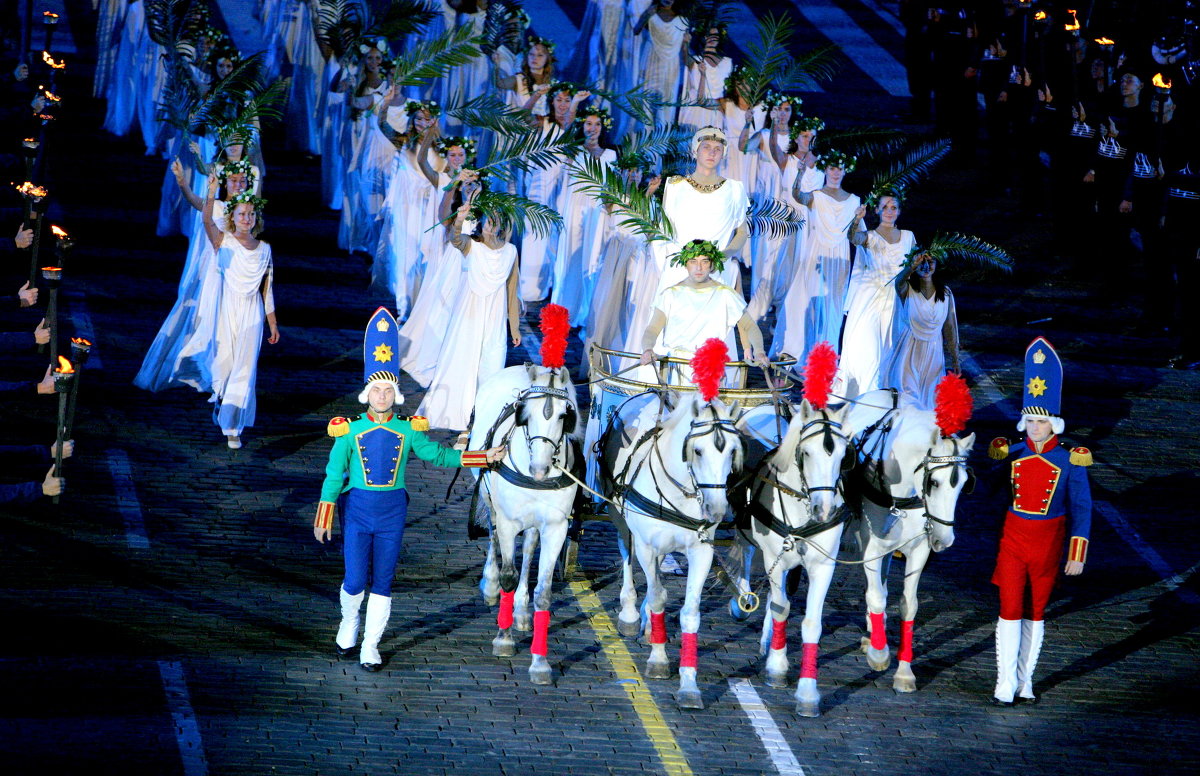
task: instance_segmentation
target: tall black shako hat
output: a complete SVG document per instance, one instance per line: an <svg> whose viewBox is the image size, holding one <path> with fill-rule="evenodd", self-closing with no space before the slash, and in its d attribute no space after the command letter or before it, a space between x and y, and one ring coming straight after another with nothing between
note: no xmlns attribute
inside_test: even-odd
<svg viewBox="0 0 1200 776"><path fill-rule="evenodd" d="M370 387L379 382L391 385L395 393L395 404L400 406L405 400L398 387L399 328L393 315L384 307L379 307L371 317L365 329L363 342L364 386L358 398L359 402L367 404Z"/></svg>

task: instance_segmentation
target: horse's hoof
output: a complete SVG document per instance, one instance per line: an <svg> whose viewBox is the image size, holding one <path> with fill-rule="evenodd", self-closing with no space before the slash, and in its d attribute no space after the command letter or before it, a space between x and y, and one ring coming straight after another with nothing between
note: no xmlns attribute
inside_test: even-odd
<svg viewBox="0 0 1200 776"><path fill-rule="evenodd" d="M882 672L888 670L891 658L890 651L886 649L882 650L876 650L871 647L869 637L864 637L861 643L861 648L866 657L868 665L873 671Z"/></svg>
<svg viewBox="0 0 1200 776"><path fill-rule="evenodd" d="M916 692L917 688L915 677L907 676L901 676L897 674L894 678L893 685L894 691L900 693L911 693Z"/></svg>
<svg viewBox="0 0 1200 776"><path fill-rule="evenodd" d="M679 690L676 694L677 706L682 709L689 709L702 710L704 706L701 694L698 690Z"/></svg>
<svg viewBox="0 0 1200 776"><path fill-rule="evenodd" d="M788 687L788 681L786 673L773 673L769 672L765 674L765 683L770 687L779 689Z"/></svg>
<svg viewBox="0 0 1200 776"><path fill-rule="evenodd" d="M646 665L646 676L650 679L667 679L671 678L671 671L669 663L665 662L650 662L648 661Z"/></svg>
<svg viewBox="0 0 1200 776"><path fill-rule="evenodd" d="M729 608L730 616L736 621L745 621L750 617L750 613L740 607L736 598L731 598L729 602Z"/></svg>
<svg viewBox="0 0 1200 776"><path fill-rule="evenodd" d="M544 665L540 666L530 666L529 673L530 682L535 685L550 685L552 682L552 670L549 665Z"/></svg>
<svg viewBox="0 0 1200 776"><path fill-rule="evenodd" d="M618 633L622 636L628 638L639 636L641 632L641 627L640 620L626 621L618 618L617 627Z"/></svg>
<svg viewBox="0 0 1200 776"><path fill-rule="evenodd" d="M797 701L795 709L797 716L811 718L816 718L820 716L820 706L819 702L805 701Z"/></svg>
<svg viewBox="0 0 1200 776"><path fill-rule="evenodd" d="M516 653L516 649L515 642L510 639L504 639L498 638L492 641L492 655L498 657L513 657Z"/></svg>
<svg viewBox="0 0 1200 776"><path fill-rule="evenodd" d="M486 605L490 607L498 605L499 600L499 596L498 594L491 596L484 594L483 599Z"/></svg>
<svg viewBox="0 0 1200 776"><path fill-rule="evenodd" d="M528 614L523 616L516 616L514 619L514 625L515 629L521 632L529 632L532 628L532 619Z"/></svg>

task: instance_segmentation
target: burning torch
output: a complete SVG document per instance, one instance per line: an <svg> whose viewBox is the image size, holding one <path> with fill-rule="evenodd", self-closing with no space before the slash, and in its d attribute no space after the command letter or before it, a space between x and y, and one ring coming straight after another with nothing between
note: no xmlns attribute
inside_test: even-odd
<svg viewBox="0 0 1200 776"><path fill-rule="evenodd" d="M47 306L46 319L50 333L50 338L49 342L51 359L52 364L58 357L58 349L57 293L62 280L62 268L54 266L42 267L42 276L49 289L49 300Z"/></svg>
<svg viewBox="0 0 1200 776"><path fill-rule="evenodd" d="M56 89L56 78L59 71L64 70L66 66L65 59L56 62L49 52L44 50L42 54L42 60L48 67L50 71L51 92Z"/></svg>
<svg viewBox="0 0 1200 776"><path fill-rule="evenodd" d="M31 263L29 281L30 288L36 288L39 268L38 259L40 244L41 225L42 221L41 216L45 211L48 205L47 200L48 192L45 187L37 186L31 182L27 181L15 187L25 200L25 227L33 230L33 240L31 248Z"/></svg>
<svg viewBox="0 0 1200 776"><path fill-rule="evenodd" d="M55 449L55 463L53 476L62 477L63 449L65 437L65 425L67 417L67 407L69 398L74 389L76 374L74 368L69 360L59 355L57 359L59 365L53 374L55 391L59 396L57 433ZM53 502L57 504L60 497L54 495Z"/></svg>
<svg viewBox="0 0 1200 776"><path fill-rule="evenodd" d="M59 22L59 14L47 11L44 12L42 21L44 26L45 34L44 50L51 50L51 41L55 30Z"/></svg>
<svg viewBox="0 0 1200 776"><path fill-rule="evenodd" d="M40 148L40 141L36 138L31 137L23 139L22 144L22 152L25 159L25 176L26 180L30 180L33 175L33 170Z"/></svg>
<svg viewBox="0 0 1200 776"><path fill-rule="evenodd" d="M92 344L89 340L77 337L71 339L71 348L72 362L77 369L73 388L69 396L67 414L64 432L64 439L72 439L73 425L75 415L77 398L82 372L87 362Z"/></svg>

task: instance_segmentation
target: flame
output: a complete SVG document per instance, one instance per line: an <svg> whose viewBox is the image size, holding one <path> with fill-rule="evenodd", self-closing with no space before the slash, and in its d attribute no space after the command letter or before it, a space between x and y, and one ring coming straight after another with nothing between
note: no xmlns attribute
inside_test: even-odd
<svg viewBox="0 0 1200 776"><path fill-rule="evenodd" d="M1064 24L1064 31L1078 31L1081 27L1074 9L1067 9L1067 13L1072 16L1072 23Z"/></svg>
<svg viewBox="0 0 1200 776"><path fill-rule="evenodd" d="M79 337L71 338L71 342L76 345L86 348L90 347L92 344L89 340Z"/></svg>
<svg viewBox="0 0 1200 776"><path fill-rule="evenodd" d="M43 272L61 272L63 268L52 266L41 267Z"/></svg>
<svg viewBox="0 0 1200 776"><path fill-rule="evenodd" d="M58 356L59 366L55 371L62 374L73 374L75 371L70 361L62 355Z"/></svg>
<svg viewBox="0 0 1200 776"><path fill-rule="evenodd" d="M32 183L27 181L19 185L14 185L17 191L24 196L39 200L45 197L48 193L47 189L41 186L37 186Z"/></svg>
<svg viewBox="0 0 1200 776"><path fill-rule="evenodd" d="M1040 21L1047 19L1047 14L1044 10L1040 10L1035 12L1034 17L1035 20Z"/></svg>
<svg viewBox="0 0 1200 776"><path fill-rule="evenodd" d="M65 59L59 62L56 62L47 51L43 51L42 58L43 62L53 69L65 69Z"/></svg>
<svg viewBox="0 0 1200 776"><path fill-rule="evenodd" d="M51 230L54 235L59 238L65 238L69 235L67 232L56 225L51 225Z"/></svg>
<svg viewBox="0 0 1200 776"><path fill-rule="evenodd" d="M44 20L52 20L57 21L59 15L55 13L46 10L43 14Z"/></svg>
<svg viewBox="0 0 1200 776"><path fill-rule="evenodd" d="M61 101L61 98L46 89L43 93L46 99L52 102L57 103Z"/></svg>
<svg viewBox="0 0 1200 776"><path fill-rule="evenodd" d="M1106 37L1102 37L1094 39L1094 42L1102 46L1108 46L1115 45L1115 41Z"/></svg>
<svg viewBox="0 0 1200 776"><path fill-rule="evenodd" d="M1155 87L1166 89L1170 89L1172 85L1172 81L1169 79L1164 79L1161 73L1158 73L1153 76L1152 82Z"/></svg>

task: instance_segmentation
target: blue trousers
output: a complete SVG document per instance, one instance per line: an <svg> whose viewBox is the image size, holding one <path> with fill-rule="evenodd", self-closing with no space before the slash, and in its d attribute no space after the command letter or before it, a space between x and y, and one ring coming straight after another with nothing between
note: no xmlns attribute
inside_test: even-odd
<svg viewBox="0 0 1200 776"><path fill-rule="evenodd" d="M371 491L353 488L342 497L343 533L345 567L344 590L351 595L362 593L370 582L369 592L389 597L403 537L406 520L408 497L407 490Z"/></svg>

